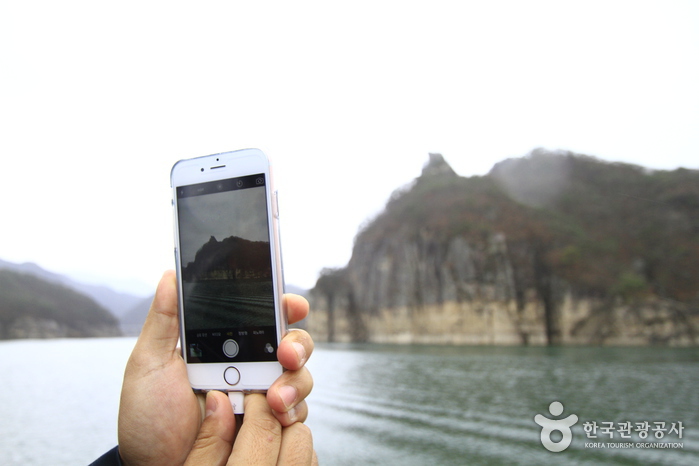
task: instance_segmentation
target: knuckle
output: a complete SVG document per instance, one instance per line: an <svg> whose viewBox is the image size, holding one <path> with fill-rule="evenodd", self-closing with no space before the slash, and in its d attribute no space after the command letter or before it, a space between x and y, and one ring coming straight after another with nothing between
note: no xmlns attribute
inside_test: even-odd
<svg viewBox="0 0 699 466"><path fill-rule="evenodd" d="M285 433L293 433L293 435L300 437L309 438L313 436L310 429L305 423L297 422L283 429Z"/></svg>
<svg viewBox="0 0 699 466"><path fill-rule="evenodd" d="M300 342L304 342L310 339L310 334L306 331L302 329L292 328L293 329L289 329L288 336L295 341Z"/></svg>
<svg viewBox="0 0 699 466"><path fill-rule="evenodd" d="M206 450L215 445L222 439L214 434L210 433L201 432L199 437L196 440L193 446L192 450Z"/></svg>
<svg viewBox="0 0 699 466"><path fill-rule="evenodd" d="M311 354L314 348L314 342L311 336L306 331L298 329L295 333L298 333L292 337L294 341L300 344L306 349L307 355Z"/></svg>
<svg viewBox="0 0 699 466"><path fill-rule="evenodd" d="M248 428L262 435L267 435L277 437L281 434L281 426L277 419L270 415L271 416L266 416L243 421L248 424Z"/></svg>

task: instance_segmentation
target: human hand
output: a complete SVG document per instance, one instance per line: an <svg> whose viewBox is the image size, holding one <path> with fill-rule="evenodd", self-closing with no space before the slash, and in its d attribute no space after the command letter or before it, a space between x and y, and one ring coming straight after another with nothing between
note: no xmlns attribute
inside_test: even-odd
<svg viewBox="0 0 699 466"><path fill-rule="evenodd" d="M188 381L185 364L177 347L179 336L176 277L173 271L168 271L163 276L157 288L155 297L142 331L126 366L120 404L118 433L120 454L125 464L183 464L201 428L204 399L195 395ZM277 350L278 360L287 369L270 388L267 395L268 403L280 425L287 426L296 421L304 422L308 409L304 400L312 388L312 379L304 365L313 350L313 342L309 335L300 329L290 332L284 337ZM308 303L304 298L294 295L286 295L283 304L290 324L302 319L308 314Z"/></svg>
<svg viewBox="0 0 699 466"><path fill-rule="evenodd" d="M223 392L211 391L206 395L206 415L197 438L186 461L185 465L270 465L318 465L317 458L313 447L310 429L302 423L294 423L284 428L273 414L263 395L257 394L245 395L244 420L236 437L236 420L227 397Z"/></svg>

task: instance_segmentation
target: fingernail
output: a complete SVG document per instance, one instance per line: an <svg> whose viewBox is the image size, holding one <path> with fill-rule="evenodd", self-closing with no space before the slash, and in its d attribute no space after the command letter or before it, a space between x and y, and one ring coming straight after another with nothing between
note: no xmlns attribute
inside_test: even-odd
<svg viewBox="0 0 699 466"><path fill-rule="evenodd" d="M278 394L282 400L284 404L287 409L291 407L295 403L298 394L296 389L291 386L283 386L278 389Z"/></svg>
<svg viewBox="0 0 699 466"><path fill-rule="evenodd" d="M297 421L297 414L295 406L294 408L290 409L287 413L289 420L292 423Z"/></svg>
<svg viewBox="0 0 699 466"><path fill-rule="evenodd" d="M215 397L211 396L211 392L208 392L206 396L206 405L205 418L209 416L215 412L218 406L218 403Z"/></svg>
<svg viewBox="0 0 699 466"><path fill-rule="evenodd" d="M301 344L297 342L293 342L292 345L298 356L300 364L304 363L306 358L306 354L305 347Z"/></svg>

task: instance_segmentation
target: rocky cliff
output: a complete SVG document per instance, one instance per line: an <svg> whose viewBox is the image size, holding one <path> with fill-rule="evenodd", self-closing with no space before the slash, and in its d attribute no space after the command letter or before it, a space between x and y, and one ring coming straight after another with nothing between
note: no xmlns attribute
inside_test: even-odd
<svg viewBox="0 0 699 466"><path fill-rule="evenodd" d="M233 236L226 238L221 241L212 236L209 241L202 245L196 253L194 261L187 264L182 271L184 281L255 279L271 277L271 258L269 246L269 242L257 241L252 241Z"/></svg>
<svg viewBox="0 0 699 466"><path fill-rule="evenodd" d="M382 214L358 233L350 262L342 269L324 271L311 293L313 313L307 326L317 340L413 343L494 344L656 344L691 345L699 342L699 173L695 171L653 172L631 165L605 163L593 158L569 153L536 150L524 158L508 160L495 166L487 176L466 178L456 175L440 154L432 154L419 179L394 193Z"/></svg>

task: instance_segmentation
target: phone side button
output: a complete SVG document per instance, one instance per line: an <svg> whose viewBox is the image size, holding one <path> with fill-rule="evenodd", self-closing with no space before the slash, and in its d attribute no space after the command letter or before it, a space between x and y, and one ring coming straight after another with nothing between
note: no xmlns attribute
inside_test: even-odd
<svg viewBox="0 0 699 466"><path fill-rule="evenodd" d="M274 202L273 209L273 214L275 218L279 219L280 214L279 211L278 191L275 191L274 194L273 198Z"/></svg>
<svg viewBox="0 0 699 466"><path fill-rule="evenodd" d="M225 369L223 376L226 383L233 386L238 384L240 380L240 374L237 368L231 366Z"/></svg>

